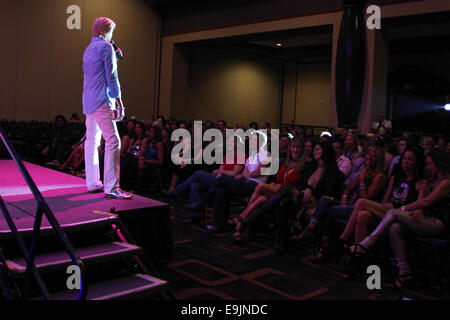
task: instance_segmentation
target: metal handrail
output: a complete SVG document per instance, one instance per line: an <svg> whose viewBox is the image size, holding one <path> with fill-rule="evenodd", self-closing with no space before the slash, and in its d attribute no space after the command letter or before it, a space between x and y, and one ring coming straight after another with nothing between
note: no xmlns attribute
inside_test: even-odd
<svg viewBox="0 0 450 320"><path fill-rule="evenodd" d="M30 249L28 250L22 237L18 231L14 222L3 200L0 195L0 207L11 230L27 263L27 272L33 276L44 299L50 299L50 295L34 263L35 251L43 216L44 215L57 235L73 263L80 269L80 281L81 285L78 297L79 300L85 300L87 295L88 286L87 281L87 273L83 262L76 253L74 248L42 195L28 172L14 147L9 140L2 126L0 124L0 136L4 144L34 196L38 205L35 218Z"/></svg>

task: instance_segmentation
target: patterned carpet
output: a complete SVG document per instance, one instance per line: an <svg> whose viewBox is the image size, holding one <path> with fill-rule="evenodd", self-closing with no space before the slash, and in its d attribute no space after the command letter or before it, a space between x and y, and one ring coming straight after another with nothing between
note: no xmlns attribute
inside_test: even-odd
<svg viewBox="0 0 450 320"><path fill-rule="evenodd" d="M366 282L369 275L352 280L344 278L343 267L337 263L319 264L311 261L308 247L295 245L286 254L276 255L273 247L274 241L270 235L245 238L241 243L237 243L231 238L232 232L208 234L203 225L186 225L181 222L187 215L183 207L171 207L171 214L174 242L174 255L172 260L158 266L163 276L168 280L177 299L228 300L240 300L244 299L259 300L304 300L308 299L321 300L349 299L356 300L443 299L449 298L436 289L420 286L414 291L399 292L388 287L387 276L381 275L381 290L368 290ZM206 216L206 223L212 222L212 212L208 210ZM239 212L240 208L235 208L235 213Z"/></svg>

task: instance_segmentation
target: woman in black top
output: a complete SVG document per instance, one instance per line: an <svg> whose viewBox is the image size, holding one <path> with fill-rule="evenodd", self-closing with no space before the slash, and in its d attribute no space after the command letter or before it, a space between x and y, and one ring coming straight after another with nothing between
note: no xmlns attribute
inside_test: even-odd
<svg viewBox="0 0 450 320"><path fill-rule="evenodd" d="M314 164L312 167L311 174L303 174L301 178L299 190L303 190L303 194L300 194L298 199L301 203L315 206L318 200L324 195L335 198L339 197L340 185L338 181L340 174L334 155L334 151L329 143L319 143L314 148L313 154L314 158Z"/></svg>
<svg viewBox="0 0 450 320"><path fill-rule="evenodd" d="M289 194L279 201L279 205L276 208L276 214L279 230L278 241L278 249L283 250L287 244L289 233L288 218L290 213L297 212L302 208L308 208L305 218L309 218L313 212L318 201L323 196L338 198L343 180L343 176L337 167L333 147L328 143L319 143L314 148L314 158L312 167L303 169L299 188L300 192L294 189L291 197ZM285 192L282 188L280 192Z"/></svg>
<svg viewBox="0 0 450 320"><path fill-rule="evenodd" d="M381 220L389 209L398 208L414 201L418 198L423 185L424 169L424 158L423 149L416 147L413 148L409 147L403 154L400 159L401 169L397 171L396 175L391 177L389 181L388 186L381 203L365 198L361 198L357 200L348 223L340 239L347 242L351 234L355 233L355 243L357 243L367 236L367 230L369 226L374 224Z"/></svg>
<svg viewBox="0 0 450 320"><path fill-rule="evenodd" d="M134 129L135 137L130 139L127 150L123 157L121 157L120 171L121 175L120 177L121 183L124 189L129 189L134 187L137 177L137 170L139 158L142 152L145 147L146 138L145 137L145 126L144 122L136 121Z"/></svg>
<svg viewBox="0 0 450 320"><path fill-rule="evenodd" d="M449 203L450 205L450 159L447 153L438 149L433 149L426 157L427 168L430 174L423 187L425 196L409 204L403 206L398 209L390 209L372 234L371 234L359 243L356 247L352 248L359 254L364 254L389 232L391 244L399 271L399 278L393 285L399 288L412 281L411 271L407 259L404 241L406 231L411 234L424 237L439 237L450 234Z"/></svg>

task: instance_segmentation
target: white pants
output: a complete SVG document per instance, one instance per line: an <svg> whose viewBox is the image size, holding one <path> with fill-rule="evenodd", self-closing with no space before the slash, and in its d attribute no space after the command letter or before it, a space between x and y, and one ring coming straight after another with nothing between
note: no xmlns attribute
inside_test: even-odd
<svg viewBox="0 0 450 320"><path fill-rule="evenodd" d="M120 153L121 143L116 124L113 120L109 105L105 102L103 105L90 114L86 115L86 130L85 153L86 182L88 190L95 190L101 188L102 184L100 180L99 161L98 148L100 145L102 134L105 141L104 174L103 178L104 184L104 192L109 193L116 188L119 188L120 166Z"/></svg>

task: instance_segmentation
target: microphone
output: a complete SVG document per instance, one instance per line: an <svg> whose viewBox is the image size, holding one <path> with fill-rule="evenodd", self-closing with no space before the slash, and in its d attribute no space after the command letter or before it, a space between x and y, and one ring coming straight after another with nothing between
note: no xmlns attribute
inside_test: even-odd
<svg viewBox="0 0 450 320"><path fill-rule="evenodd" d="M123 53L120 48L115 45L114 40L111 40L110 42L112 45L115 51L116 55L117 58L121 60L125 59L124 58Z"/></svg>

